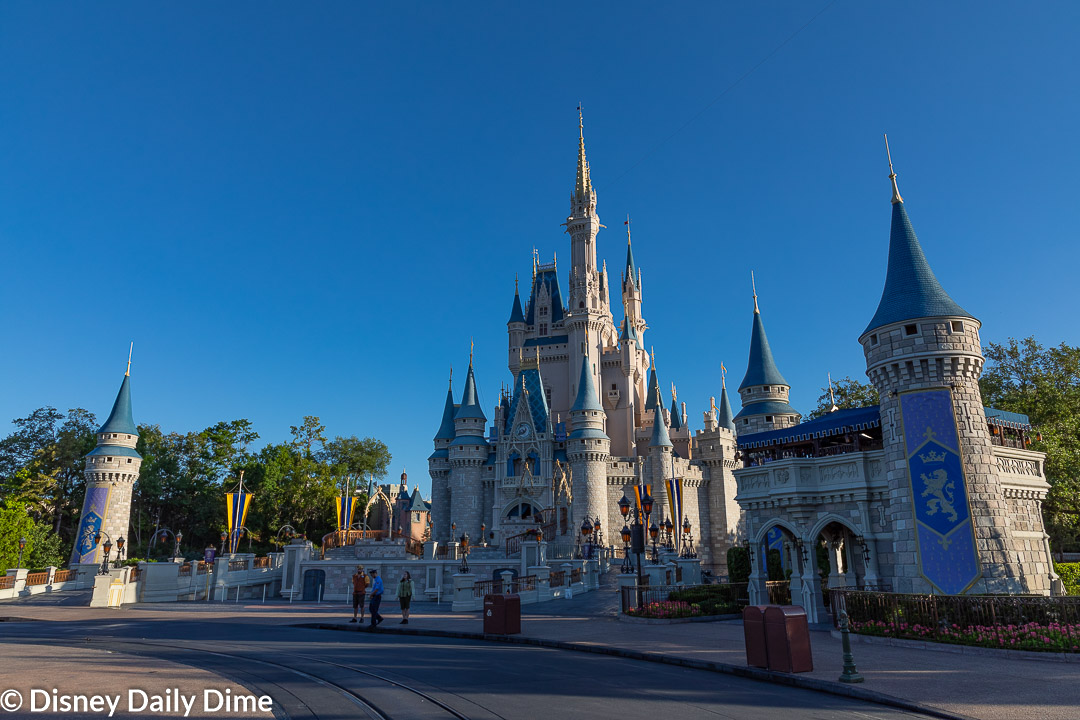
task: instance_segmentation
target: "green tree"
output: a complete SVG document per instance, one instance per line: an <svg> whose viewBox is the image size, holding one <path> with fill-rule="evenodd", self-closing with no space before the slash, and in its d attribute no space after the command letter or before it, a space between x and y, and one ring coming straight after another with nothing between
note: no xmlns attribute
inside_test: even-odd
<svg viewBox="0 0 1080 720"><path fill-rule="evenodd" d="M1046 453L1046 476L1052 487L1042 507L1046 526L1056 550L1080 550L1080 348L1063 344L1047 349L1032 336L1019 341L1011 337L1003 344L990 342L984 352L988 363L979 382L984 404L1003 410L1026 414L1038 433L1032 448Z"/></svg>
<svg viewBox="0 0 1080 720"><path fill-rule="evenodd" d="M20 538L26 538L26 546L22 555L22 566L31 569L40 569L50 566L61 566L64 556L60 538L49 525L33 518L24 503L10 502L0 509L0 573L18 566L19 552L18 543Z"/></svg>
<svg viewBox="0 0 1080 720"><path fill-rule="evenodd" d="M871 383L863 383L846 375L843 379L833 381L833 398L838 409L844 409L866 407L878 405L880 401L876 388ZM807 416L808 420L823 416L830 411L832 404L830 397L830 390L827 386L822 388L822 393L819 397L817 407Z"/></svg>

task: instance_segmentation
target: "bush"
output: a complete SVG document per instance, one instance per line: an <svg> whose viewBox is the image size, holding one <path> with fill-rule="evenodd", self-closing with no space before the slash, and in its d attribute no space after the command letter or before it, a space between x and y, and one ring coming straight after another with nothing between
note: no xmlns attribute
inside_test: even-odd
<svg viewBox="0 0 1080 720"><path fill-rule="evenodd" d="M700 605L677 601L658 601L649 603L640 608L634 607L627 609L626 614L635 617L662 619L671 619L698 616L702 614Z"/></svg>
<svg viewBox="0 0 1080 720"><path fill-rule="evenodd" d="M1080 595L1080 563L1054 563L1055 571L1058 574L1065 586L1066 592L1070 595Z"/></svg>
<svg viewBox="0 0 1080 720"><path fill-rule="evenodd" d="M748 553L746 548L739 546L735 546L728 549L727 554L727 563L729 580L733 583L743 583L748 582L751 567Z"/></svg>
<svg viewBox="0 0 1080 720"><path fill-rule="evenodd" d="M738 613L741 609L743 599L738 596L742 594L742 588L729 585L709 585L692 587L685 590L672 591L668 596L668 601L689 603L700 606L701 615L712 615Z"/></svg>
<svg viewBox="0 0 1080 720"><path fill-rule="evenodd" d="M851 621L851 631L862 634L895 637L1001 649L1076 653L1080 651L1080 624L1036 623L1001 625L994 626L970 625L962 626L955 624L934 627L915 623L911 624L904 622L892 623L870 620L871 621Z"/></svg>

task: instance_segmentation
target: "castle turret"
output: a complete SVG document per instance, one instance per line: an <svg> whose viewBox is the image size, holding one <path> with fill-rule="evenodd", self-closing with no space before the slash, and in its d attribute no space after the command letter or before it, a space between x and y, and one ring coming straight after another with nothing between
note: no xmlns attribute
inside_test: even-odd
<svg viewBox="0 0 1080 720"><path fill-rule="evenodd" d="M432 494L434 538L442 542L448 542L450 533L450 501L449 480L450 474L449 445L455 438L454 416L457 409L453 397L451 372L450 385L447 392L441 423L434 439L434 451L428 458L430 475L432 479Z"/></svg>
<svg viewBox="0 0 1080 720"><path fill-rule="evenodd" d="M71 564L101 562L101 547L105 540L112 540L114 551L118 551L120 538L128 539L133 484L138 479L142 458L135 448L139 437L132 413L130 383L130 354L128 367L108 419L97 431L97 445L86 457L85 469L86 491L71 560ZM95 544L95 539L100 532L102 541Z"/></svg>
<svg viewBox="0 0 1080 720"><path fill-rule="evenodd" d="M461 402L454 415L455 436L449 445L450 478L448 483L450 495L450 521L457 524L457 534L467 533L474 542L481 534L483 491L481 479L481 469L489 454L488 444L485 439L486 417L480 406L473 369L471 353L470 361Z"/></svg>
<svg viewBox="0 0 1080 720"><path fill-rule="evenodd" d="M520 364L521 350L524 345L527 325L520 298L517 279L515 276L515 290L510 317L507 324L508 329L509 359L509 366L512 372L516 374Z"/></svg>
<svg viewBox="0 0 1080 720"><path fill-rule="evenodd" d="M737 432L741 435L787 427L798 423L801 416L789 403L790 387L779 371L774 360L761 317L755 283L753 295L754 308L751 339L747 370L739 389L743 407L735 417Z"/></svg>
<svg viewBox="0 0 1080 720"><path fill-rule="evenodd" d="M583 350L576 399L570 410L572 430L567 439L566 450L571 469L573 501L573 529L579 527L584 519L593 520L599 516L610 528L609 505L607 498L607 464L610 458L610 440L605 431L605 413L593 380L594 371L587 346Z"/></svg>
<svg viewBox="0 0 1080 720"><path fill-rule="evenodd" d="M984 363L979 335L980 322L953 300L935 278L914 231L898 188L890 157L892 215L886 281L876 313L861 337L869 377L878 390L889 486L888 525L892 533L892 544L880 546L882 573L895 578L895 592L989 593L1046 591L1048 572L1023 572L1026 565L1031 571L1045 554L1042 538L1020 538L1012 536L1007 502L998 473L978 383Z"/></svg>
<svg viewBox="0 0 1080 720"><path fill-rule="evenodd" d="M655 413L648 453L648 477L652 485L651 493L656 501L653 517L657 523L666 516L668 508L666 480L672 476L672 455L674 448L664 416L663 409L663 401L657 388L654 395L655 401Z"/></svg>

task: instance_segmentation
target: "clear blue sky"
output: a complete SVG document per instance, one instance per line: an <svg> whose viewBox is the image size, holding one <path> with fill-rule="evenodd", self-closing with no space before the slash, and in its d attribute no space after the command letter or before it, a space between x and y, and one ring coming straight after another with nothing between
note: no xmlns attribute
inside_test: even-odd
<svg viewBox="0 0 1080 720"><path fill-rule="evenodd" d="M882 131L889 132L902 194L933 268L954 299L984 322L983 342L1033 334L1047 344L1080 343L1076 312L1077 235L1080 5L1074 3L866 3L862 2L680 3L39 3L0 3L0 300L5 342L0 358L0 420L6 422L44 404L108 414L132 339L135 418L171 430L197 430L222 419L249 417L265 441L281 441L304 414L319 415L331 434L377 436L390 444L394 477L402 466L427 490L426 458L439 420L450 365L463 372L472 335L485 408L507 379L505 330L516 272L528 278L531 248L569 258L569 240L562 232L574 175L578 101L584 104L587 148L603 222L599 253L616 270L624 258L623 218L632 213L636 256L644 274L644 311L664 388L675 379L697 429L725 361L736 387L745 369L751 319L749 275L753 268L771 345L798 409L811 410L827 373L865 377L858 336L875 309L884 279L890 209Z"/></svg>

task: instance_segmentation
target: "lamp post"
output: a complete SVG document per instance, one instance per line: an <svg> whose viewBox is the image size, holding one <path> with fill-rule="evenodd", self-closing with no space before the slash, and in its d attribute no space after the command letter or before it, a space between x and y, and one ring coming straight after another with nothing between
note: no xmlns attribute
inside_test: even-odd
<svg viewBox="0 0 1080 720"><path fill-rule="evenodd" d="M652 542L652 549L651 562L655 565L659 564L659 559L657 542L659 535L659 528L656 522L653 522L651 526L649 526L649 535Z"/></svg>
<svg viewBox="0 0 1080 720"><path fill-rule="evenodd" d="M115 563L115 568L121 568L124 553L125 545L125 538L121 535L117 540L117 555Z"/></svg>
<svg viewBox="0 0 1080 720"><path fill-rule="evenodd" d="M666 549L670 550L674 550L673 533L673 523L669 517L664 523L665 539L664 541Z"/></svg>
<svg viewBox="0 0 1080 720"><path fill-rule="evenodd" d="M682 554L683 559L684 558L690 559L698 557L693 545L693 540L691 532L691 525L689 518L685 518L682 527L685 539L685 543Z"/></svg>
<svg viewBox="0 0 1080 720"><path fill-rule="evenodd" d="M593 525L587 516L583 521L580 528L581 536L581 550L580 557L585 558L591 555L591 534L593 530Z"/></svg>
<svg viewBox="0 0 1080 720"><path fill-rule="evenodd" d="M95 546L101 542L102 535L104 535L106 540L103 546L103 560L98 574L105 576L109 575L109 557L112 547L112 540L106 531L99 530L94 538Z"/></svg>
<svg viewBox="0 0 1080 720"><path fill-rule="evenodd" d="M281 542L282 535L284 534L286 540L292 541L290 540L296 536L296 530L290 525L287 524L280 527L276 534L276 545L280 546L285 544Z"/></svg>
<svg viewBox="0 0 1080 720"><path fill-rule="evenodd" d="M18 545L19 551L17 567L21 569L22 562L22 558L23 552L27 543L25 536L19 538Z"/></svg>
<svg viewBox="0 0 1080 720"><path fill-rule="evenodd" d="M224 556L225 552L224 552L226 544L228 538L228 534L225 530L220 533L221 546L220 555Z"/></svg>
<svg viewBox="0 0 1080 720"><path fill-rule="evenodd" d="M654 500L646 491L640 502L640 508L633 507L633 521L629 528L630 532L630 551L637 556L637 604L640 608L644 602L641 589L643 582L641 555L646 551L645 530L653 509ZM632 505L629 499L624 496L619 502L620 513L625 519L629 516Z"/></svg>
<svg viewBox="0 0 1080 720"><path fill-rule="evenodd" d="M621 537L624 543L624 559L621 568L621 574L629 574L633 572L633 566L630 557L630 551L631 531L629 526L625 524L624 525L621 531Z"/></svg>

